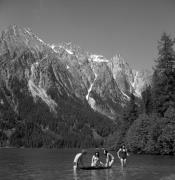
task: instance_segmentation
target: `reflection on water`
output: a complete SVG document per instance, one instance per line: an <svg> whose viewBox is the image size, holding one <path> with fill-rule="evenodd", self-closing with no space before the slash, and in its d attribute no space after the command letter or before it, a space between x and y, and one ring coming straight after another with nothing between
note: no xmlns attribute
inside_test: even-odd
<svg viewBox="0 0 175 180"><path fill-rule="evenodd" d="M73 169L73 178L74 180L78 180L77 171L74 167Z"/></svg>
<svg viewBox="0 0 175 180"><path fill-rule="evenodd" d="M113 180L115 179L120 180L124 180L126 179L126 175L127 171L126 169L120 168L120 169L117 174L116 171L112 168L113 169L97 170L88 170L84 172L82 171L84 170L77 170L73 169L73 179L76 180L82 180L80 179L84 180L86 175L87 177L87 179L94 180L103 180L101 179L109 180Z"/></svg>
<svg viewBox="0 0 175 180"><path fill-rule="evenodd" d="M121 174L120 178L121 180L125 180L127 171L127 169L123 167L121 167L120 170L120 174Z"/></svg>
<svg viewBox="0 0 175 180"><path fill-rule="evenodd" d="M126 167L122 168L119 161L116 155L114 151L114 153L116 160L113 167L111 169L97 170L74 170L72 166L72 162L74 157L77 152L76 150L63 150L29 149L0 149L0 179L5 180L64 180L103 180L134 180L138 179L145 180L175 180L175 157L165 156L147 156L139 155L137 156L133 155L128 158L128 162ZM90 163L91 158L93 152L89 152L85 160L87 167Z"/></svg>
<svg viewBox="0 0 175 180"><path fill-rule="evenodd" d="M171 175L164 177L163 177L159 180L175 180L175 174L171 174Z"/></svg>

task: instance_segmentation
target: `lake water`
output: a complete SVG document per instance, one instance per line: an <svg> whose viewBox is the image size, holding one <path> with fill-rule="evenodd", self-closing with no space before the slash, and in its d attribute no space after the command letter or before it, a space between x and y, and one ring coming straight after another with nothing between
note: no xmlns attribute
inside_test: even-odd
<svg viewBox="0 0 175 180"><path fill-rule="evenodd" d="M12 148L7 149L3 148L4 149L0 149L0 180L175 180L175 157L169 156L160 156L138 155L129 155L127 163L127 168L121 169L119 161L116 156L116 152L111 152L115 155L116 159L112 169L102 170L79 170L75 172L73 171L72 164L74 157L78 150L73 150L39 149L18 149ZM86 157L87 165L89 165L92 154L92 149Z"/></svg>

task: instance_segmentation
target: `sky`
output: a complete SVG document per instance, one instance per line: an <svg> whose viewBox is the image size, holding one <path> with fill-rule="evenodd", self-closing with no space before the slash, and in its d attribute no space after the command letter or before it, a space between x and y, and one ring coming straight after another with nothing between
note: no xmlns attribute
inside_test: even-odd
<svg viewBox="0 0 175 180"><path fill-rule="evenodd" d="M24 27L28 27L42 39L47 43L59 43L65 41L75 43L90 53L102 55L109 59L118 53L119 53L132 68L140 70L145 69L151 69L154 65L154 61L157 57L157 46L163 32L165 32L171 35L171 37L175 37L175 0L0 0L0 31L8 27L9 25L14 24Z"/></svg>

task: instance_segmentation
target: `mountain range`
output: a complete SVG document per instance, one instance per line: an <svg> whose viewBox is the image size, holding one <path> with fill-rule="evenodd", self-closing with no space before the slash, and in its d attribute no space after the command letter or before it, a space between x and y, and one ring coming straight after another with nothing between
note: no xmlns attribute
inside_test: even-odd
<svg viewBox="0 0 175 180"><path fill-rule="evenodd" d="M1 135L5 140L5 144L33 147L44 146L76 146L89 146L98 142L99 143L106 137L110 135L114 129L116 117L120 115L123 108L130 99L130 95L134 94L137 98L141 98L141 93L150 82L152 74L148 71L139 71L131 69L130 67L119 54L110 59L108 59L101 55L92 54L69 42L67 43L50 44L46 43L42 40L29 29L13 25L2 31L0 39L0 124Z"/></svg>

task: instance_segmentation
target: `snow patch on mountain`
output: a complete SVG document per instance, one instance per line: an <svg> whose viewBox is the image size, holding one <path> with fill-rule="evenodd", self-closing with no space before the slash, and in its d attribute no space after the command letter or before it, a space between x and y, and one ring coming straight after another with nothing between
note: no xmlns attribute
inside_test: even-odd
<svg viewBox="0 0 175 180"><path fill-rule="evenodd" d="M136 70L133 74L134 78L133 76L133 81L131 83L132 86L134 90L135 90L134 95L140 97L141 95L141 94L138 89L137 87L138 85L138 76L139 72L137 71Z"/></svg>
<svg viewBox="0 0 175 180"><path fill-rule="evenodd" d="M131 82L132 87L135 87L136 85L137 80L138 76L138 71L135 71L134 75L134 79L133 82Z"/></svg>
<svg viewBox="0 0 175 180"><path fill-rule="evenodd" d="M51 44L50 46L54 51L54 48L57 46L55 44Z"/></svg>
<svg viewBox="0 0 175 180"><path fill-rule="evenodd" d="M95 106L96 102L92 97L89 97L88 102L92 109L96 110Z"/></svg>
<svg viewBox="0 0 175 180"><path fill-rule="evenodd" d="M64 50L69 54L73 55L73 52L67 49Z"/></svg>
<svg viewBox="0 0 175 180"><path fill-rule="evenodd" d="M89 99L89 95L95 82L97 78L97 74L95 72L95 77L93 82L91 84L88 90L88 92L86 96L86 100L88 101Z"/></svg>
<svg viewBox="0 0 175 180"><path fill-rule="evenodd" d="M37 40L41 42L42 44L47 45L43 40L36 36Z"/></svg>
<svg viewBox="0 0 175 180"><path fill-rule="evenodd" d="M130 97L125 93L121 90L121 92L127 100L130 100Z"/></svg>
<svg viewBox="0 0 175 180"><path fill-rule="evenodd" d="M88 101L90 92L91 92L93 85L94 81L90 86L90 89L89 87L88 92L86 96L86 100Z"/></svg>
<svg viewBox="0 0 175 180"><path fill-rule="evenodd" d="M103 62L109 62L104 56L100 55L90 55L90 60L96 62L100 62L98 63Z"/></svg>
<svg viewBox="0 0 175 180"><path fill-rule="evenodd" d="M86 101L87 99L88 103L91 107L93 109L96 111L96 106L95 108L96 103L95 99L91 97L90 96L90 92L91 92L95 82L98 76L96 72L95 71L93 64L93 62L90 62L90 65L91 69L93 72L95 76L95 77L88 90L88 92L86 96Z"/></svg>
<svg viewBox="0 0 175 180"><path fill-rule="evenodd" d="M55 44L52 44L48 46L56 53L59 53L60 49L60 47L59 46Z"/></svg>
<svg viewBox="0 0 175 180"><path fill-rule="evenodd" d="M133 74L134 78L132 79L134 79L132 83L131 83L135 91L134 95L138 97L141 97L141 95L145 87L149 85L151 81L150 79L151 75L151 72L145 71L137 71L133 70Z"/></svg>
<svg viewBox="0 0 175 180"><path fill-rule="evenodd" d="M61 45L51 44L52 45L48 45L53 49L54 52L59 53L60 49L64 49L68 54L73 55L74 54L71 50L66 48ZM57 49L56 50L56 48L57 48Z"/></svg>

